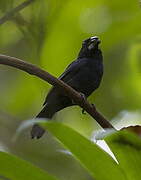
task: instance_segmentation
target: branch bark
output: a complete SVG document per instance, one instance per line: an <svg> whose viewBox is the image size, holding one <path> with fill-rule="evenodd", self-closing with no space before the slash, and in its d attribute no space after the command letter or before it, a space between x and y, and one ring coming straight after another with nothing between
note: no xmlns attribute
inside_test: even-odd
<svg viewBox="0 0 141 180"><path fill-rule="evenodd" d="M0 64L11 66L26 72L32 75L34 75L45 81L58 88L62 91L69 97L78 105L82 108L93 117L102 128L115 128L109 123L111 122L107 121L105 117L98 112L94 106L95 105L91 105L87 100L82 97L83 96L71 87L62 81L53 76L44 70L30 63L24 61L17 58L4 55L0 55Z"/></svg>
<svg viewBox="0 0 141 180"><path fill-rule="evenodd" d="M34 1L36 0L27 0L25 1L19 5L8 12L1 18L0 19L0 25L4 24L6 21L11 20L12 17L17 13L26 7Z"/></svg>

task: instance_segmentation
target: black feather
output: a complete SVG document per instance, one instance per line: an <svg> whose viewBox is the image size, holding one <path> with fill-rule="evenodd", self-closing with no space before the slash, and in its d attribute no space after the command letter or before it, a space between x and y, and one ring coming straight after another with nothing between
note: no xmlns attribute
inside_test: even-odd
<svg viewBox="0 0 141 180"><path fill-rule="evenodd" d="M103 72L103 59L101 50L97 47L100 42L98 38L99 37L93 37L88 39L83 42L82 47L79 53L78 58L69 65L64 72L59 78L60 79L72 87L79 92L83 93L87 98L94 90L96 90L99 86L102 78ZM44 106L42 110L37 116L39 118L46 118L51 119L55 113L67 107L74 105L74 104L71 99L62 93L55 87L53 87L49 92L44 103ZM44 133L45 132L43 128L36 124L32 127L31 133L31 137L34 138L40 138Z"/></svg>

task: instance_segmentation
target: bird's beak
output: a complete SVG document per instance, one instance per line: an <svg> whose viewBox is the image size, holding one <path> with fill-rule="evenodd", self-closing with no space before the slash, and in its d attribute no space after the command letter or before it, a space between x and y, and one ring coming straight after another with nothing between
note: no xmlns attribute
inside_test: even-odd
<svg viewBox="0 0 141 180"><path fill-rule="evenodd" d="M95 44L100 44L101 43L100 39L96 36L92 37L91 38L91 42L93 42Z"/></svg>
<svg viewBox="0 0 141 180"><path fill-rule="evenodd" d="M98 44L100 43L100 39L96 36L90 38L90 43L88 47L89 50L96 48L98 48Z"/></svg>

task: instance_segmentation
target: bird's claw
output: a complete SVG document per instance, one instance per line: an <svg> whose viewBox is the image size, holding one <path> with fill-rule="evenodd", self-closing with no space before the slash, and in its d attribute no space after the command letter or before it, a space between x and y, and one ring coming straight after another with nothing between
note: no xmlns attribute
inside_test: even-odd
<svg viewBox="0 0 141 180"><path fill-rule="evenodd" d="M86 96L82 93L80 93L80 94L84 101L86 98Z"/></svg>

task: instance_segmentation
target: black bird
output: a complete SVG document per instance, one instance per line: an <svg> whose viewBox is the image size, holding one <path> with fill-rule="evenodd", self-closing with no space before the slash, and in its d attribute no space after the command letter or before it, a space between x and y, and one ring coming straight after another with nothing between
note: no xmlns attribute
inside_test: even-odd
<svg viewBox="0 0 141 180"><path fill-rule="evenodd" d="M66 69L62 75L58 78L60 79L66 83L79 92L83 94L87 97L95 90L99 87L102 78L103 72L103 60L102 53L98 46L100 42L99 38L96 36L94 36L83 41L81 50L80 51L76 60L71 63ZM64 94L59 91L56 87L53 87L49 92L43 105L44 105L43 109L42 110L37 116L37 118L46 118L51 119L55 113L65 108L76 104L68 97ZM44 134L45 130L37 124L34 124L32 128L31 133L31 137L34 138L39 138Z"/></svg>

